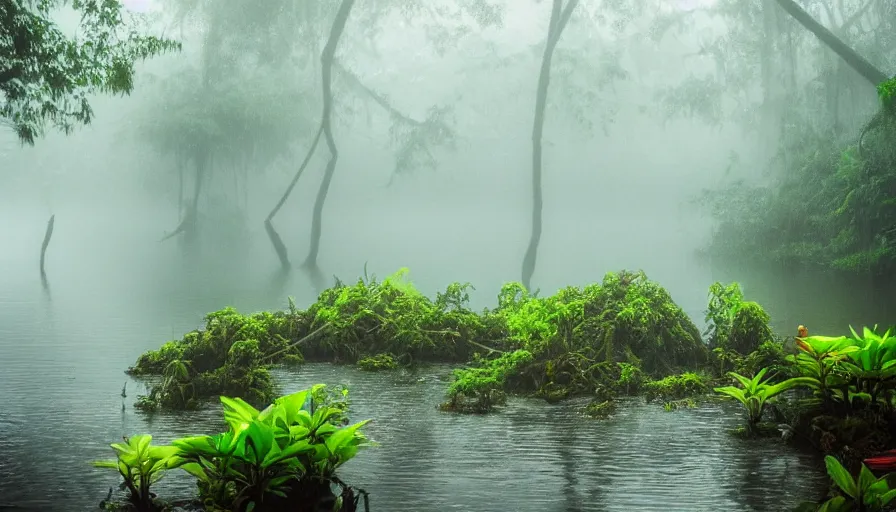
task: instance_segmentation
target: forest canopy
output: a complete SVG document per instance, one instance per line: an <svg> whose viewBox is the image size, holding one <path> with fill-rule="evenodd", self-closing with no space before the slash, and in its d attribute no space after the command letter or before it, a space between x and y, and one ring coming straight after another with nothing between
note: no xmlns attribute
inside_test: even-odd
<svg viewBox="0 0 896 512"><path fill-rule="evenodd" d="M90 123L94 115L88 96L94 93L129 94L134 86L134 62L166 52L180 49L180 44L172 40L143 34L138 31L138 17L125 11L119 0L4 0L0 6L0 122L14 130L21 143L32 145L48 125L68 133L77 125ZM70 6L80 18L76 36L67 35L54 19L64 6Z"/></svg>

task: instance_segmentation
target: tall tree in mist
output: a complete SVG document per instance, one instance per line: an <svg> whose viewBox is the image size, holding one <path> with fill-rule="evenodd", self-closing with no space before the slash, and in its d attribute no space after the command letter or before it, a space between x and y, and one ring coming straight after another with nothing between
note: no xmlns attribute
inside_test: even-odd
<svg viewBox="0 0 896 512"><path fill-rule="evenodd" d="M542 230L543 193L542 188L542 142L546 105L550 79L552 57L556 46L579 0L567 0L565 7L562 0L553 0L552 9L536 94L536 98L532 136L533 147L532 156L532 190L533 194L531 236L522 265L522 283L527 289L531 289L531 282L536 266L537 256Z"/></svg>
<svg viewBox="0 0 896 512"><path fill-rule="evenodd" d="M26 0L4 0L0 5L0 96L0 122L13 129L22 143L33 145L36 138L44 133L47 123L68 134L77 124L89 124L94 116L87 96L94 93L129 94L134 87L134 62L181 48L174 40L144 35L137 31L138 16L125 13L119 0L85 0L72 4L80 18L79 37L73 38L63 33L52 19L68 2L61 0L46 0L38 2Z"/></svg>
<svg viewBox="0 0 896 512"><path fill-rule="evenodd" d="M312 223L311 238L308 255L303 265L310 273L315 286L321 287L323 278L317 263L321 234L322 213L338 157L338 152L332 130L333 95L332 90L332 69L337 47L354 4L354 0L343 0L332 25L329 37L321 55L321 72L323 99L323 106L320 127L304 160L286 191L265 221L266 230L284 267L290 266L285 246L270 221L286 200L318 145L321 133L325 138L330 153L330 157L315 202Z"/></svg>
<svg viewBox="0 0 896 512"><path fill-rule="evenodd" d="M191 40L199 43L199 62L182 62L180 71L157 81L154 101L149 105L138 132L164 155L171 155L177 171L180 224L166 239L182 233L190 239L196 234L199 198L217 187L221 198L210 213L218 217L246 211L249 187L265 169L291 151L297 134L303 134L310 126L306 97L312 94L311 84L297 80L309 60L297 42L307 37L315 21L307 19L309 9L300 10L293 0L284 0L270 4L271 9L285 15L271 18L269 11L257 9L257 4L243 0L226 0L214 2L195 2L187 0L167 0L177 27L188 27L187 21L197 20L204 29ZM192 187L184 187L185 173L193 168ZM244 222L226 222L233 234ZM187 199L184 188L192 188ZM231 183L231 191L221 190Z"/></svg>
<svg viewBox="0 0 896 512"><path fill-rule="evenodd" d="M199 183L204 191L211 185L228 183L228 173L242 196L245 210L247 187L272 166L281 167L295 152L304 151L325 133L314 119L321 76L320 58L321 38L326 39L340 3L322 1L272 0L263 11L251 0L167 0L166 10L182 30L199 26L200 64L183 63L185 71L159 80L154 89L157 95L144 117L140 133L151 140L162 155L174 155L178 196L184 197L182 211L196 211L197 186L184 186L183 181ZM391 135L397 152L395 174L435 163L432 148L452 145L454 133L448 107L435 105L422 120L401 112L385 95L368 87L348 63L359 48L365 50L367 61L376 50L377 38L383 27L381 21L396 13L409 20L437 22L444 11L441 6L385 1L352 9L352 17L358 19L355 39L339 38L344 55L342 61L333 58L332 89L342 86L343 90L331 95L330 124L352 122L353 108L344 103L355 96L365 105L384 111L392 122ZM207 177L197 182L198 173L185 180L185 172L196 168L193 155L200 150L209 154ZM452 15L472 4L483 4L482 0L462 0ZM175 233L186 233L185 216ZM270 236L272 227L269 221L265 226Z"/></svg>

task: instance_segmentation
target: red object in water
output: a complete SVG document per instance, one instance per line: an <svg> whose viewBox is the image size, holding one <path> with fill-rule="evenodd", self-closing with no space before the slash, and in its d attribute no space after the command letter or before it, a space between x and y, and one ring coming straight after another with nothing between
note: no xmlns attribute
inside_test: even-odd
<svg viewBox="0 0 896 512"><path fill-rule="evenodd" d="M896 449L883 452L882 454L863 460L864 463L869 469L877 471L896 471Z"/></svg>

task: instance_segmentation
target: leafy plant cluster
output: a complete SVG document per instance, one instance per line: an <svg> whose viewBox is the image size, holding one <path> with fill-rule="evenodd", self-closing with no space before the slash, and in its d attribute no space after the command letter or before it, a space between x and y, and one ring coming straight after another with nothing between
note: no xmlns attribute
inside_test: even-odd
<svg viewBox="0 0 896 512"><path fill-rule="evenodd" d="M355 511L362 492L356 497L354 490L339 479L335 471L365 447L372 445L360 431L369 419L348 426L344 390L341 400L332 401L323 384L278 398L261 412L239 398L220 397L228 430L220 434L178 438L166 446L152 445L150 435L133 436L111 446L116 453L116 460L95 462L94 466L116 469L122 477L128 504L139 512L161 511L165 506L151 491L151 486L171 470L180 469L196 477L200 500L205 510L245 512L258 511ZM332 492L332 484L342 489L338 496Z"/></svg>
<svg viewBox="0 0 896 512"><path fill-rule="evenodd" d="M882 105L885 109L892 111L896 106L896 77L894 77L878 85L878 92L881 99Z"/></svg>
<svg viewBox="0 0 896 512"><path fill-rule="evenodd" d="M865 327L861 335L852 330L852 337L808 336L797 339L798 353L787 356L793 377L775 383L773 378L764 378L768 369L764 368L751 377L732 372L728 374L740 383L741 387L728 386L716 388L717 392L734 398L743 404L747 413L747 428L755 432L770 400L785 391L798 387L805 389L811 396L797 402L796 413L789 418L791 429L825 453L837 452L851 459L861 458L886 449L892 444L896 430L896 339L888 331L881 335L874 329Z"/></svg>
<svg viewBox="0 0 896 512"><path fill-rule="evenodd" d="M663 288L647 279L643 272L608 273L602 283L579 288L565 288L552 297L538 298L516 283L505 284L499 295L497 308L476 312L468 308L470 285L454 283L432 300L421 294L409 280L406 268L381 281L365 278L350 286L338 282L304 312L291 305L289 311L241 315L230 307L207 316L205 328L142 355L129 372L154 379L150 393L137 403L146 408L192 408L202 399L221 394L241 397L251 403L264 403L275 391L266 367L272 364L318 361L359 364L363 369L381 369L423 362L455 363L470 362L470 367L458 371L447 396L450 404L474 403L473 409L488 410L508 392L534 393L551 400L597 391L636 393L646 375L664 376L681 368L695 368L706 361L706 350L697 328Z"/></svg>
<svg viewBox="0 0 896 512"><path fill-rule="evenodd" d="M739 283L734 282L727 285L716 282L710 286L708 306L706 313L707 330L704 332L711 351L711 369L714 375L723 377L730 371L747 375L754 375L762 368L767 367L778 373L787 373L787 367L784 340L775 336L769 325L770 317L759 304L751 301L745 301Z"/></svg>
<svg viewBox="0 0 896 512"><path fill-rule="evenodd" d="M498 345L505 352L495 359L483 360L469 368L457 370L444 408L463 410L462 403L477 411L487 410L500 401L503 392L531 393L552 401L574 396L597 395L604 398L623 391L633 393L639 390L644 374L658 376L675 372L680 368L694 368L706 362L706 350L697 328L663 288L647 279L644 273L623 272L606 274L602 282L581 288L567 287L550 297L540 298L531 294L519 283L509 283L503 287L498 297L498 307L486 314L500 319L505 328L505 340Z"/></svg>
<svg viewBox="0 0 896 512"><path fill-rule="evenodd" d="M806 503L797 508L795 512L880 512L893 509L889 506L896 498L896 488L891 487L892 483L896 478L896 474L891 473L877 478L866 465L862 464L857 478L853 477L845 467L834 456L825 456L825 463L827 472L836 487L836 495L819 505L812 503Z"/></svg>
<svg viewBox="0 0 896 512"><path fill-rule="evenodd" d="M131 375L150 377L152 385L149 395L140 397L137 406L149 410L161 407L171 409L189 409L198 406L201 399L218 395L238 396L255 404L270 402L276 392L266 363L275 354L279 362L293 363L302 361L301 353L294 347L289 347L289 341L303 334L307 327L303 322L304 314L290 302L290 310L274 313L264 312L244 316L231 307L206 315L205 329L190 332L182 339L165 343L160 349L144 353L129 370Z"/></svg>

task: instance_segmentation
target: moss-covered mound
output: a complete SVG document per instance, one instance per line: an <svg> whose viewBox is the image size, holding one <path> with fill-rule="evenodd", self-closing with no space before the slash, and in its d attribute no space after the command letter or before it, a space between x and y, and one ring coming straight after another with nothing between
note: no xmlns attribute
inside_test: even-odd
<svg viewBox="0 0 896 512"><path fill-rule="evenodd" d="M255 404L269 401L275 392L267 367L276 364L316 361L355 363L368 370L380 370L419 362L472 363L474 367L460 371L449 395L455 404L471 400L486 410L507 392L537 393L549 399L596 392L599 387L637 389L642 375L665 375L678 369L696 367L708 358L697 328L663 289L640 272L609 273L602 283L579 288L567 287L551 297L540 298L530 294L518 283L505 284L499 295L497 308L474 312L468 307L470 285L454 283L432 300L422 295L409 281L406 268L382 281L362 280L351 286L340 283L324 292L307 310L299 310L291 302L288 311L244 315L229 307L207 316L205 326L140 357L129 373L155 379L149 396L139 398L141 408L189 408L205 398L221 395L236 396Z"/></svg>
<svg viewBox="0 0 896 512"><path fill-rule="evenodd" d="M449 399L442 408L457 409L488 410L507 391L533 393L552 401L574 396L637 390L643 374L650 376L664 376L684 368L697 368L707 361L707 351L697 328L663 288L647 279L643 272L623 272L607 274L602 283L579 288L569 287L548 298L531 297L522 286L512 283L505 285L500 293L498 308L487 314L501 319L506 328L506 336L501 346L505 353L501 356L455 372L456 378L449 391Z"/></svg>

